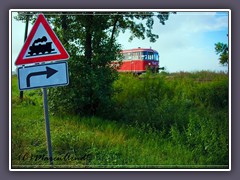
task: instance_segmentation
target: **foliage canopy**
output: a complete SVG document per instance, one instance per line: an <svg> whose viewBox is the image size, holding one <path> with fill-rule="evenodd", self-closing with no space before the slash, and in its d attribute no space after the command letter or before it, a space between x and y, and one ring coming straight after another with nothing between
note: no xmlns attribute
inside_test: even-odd
<svg viewBox="0 0 240 180"><path fill-rule="evenodd" d="M216 53L220 55L219 60L222 65L228 65L229 58L229 54L228 45L220 42L219 42L215 44L215 49Z"/></svg>
<svg viewBox="0 0 240 180"><path fill-rule="evenodd" d="M92 115L106 113L108 106L111 106L111 97L114 93L112 86L112 83L117 79L118 75L117 71L111 66L111 61L122 57L118 57L122 46L117 42L117 38L120 32L124 32L127 30L131 31L130 41L136 38L144 39L148 38L151 42L155 42L158 38L158 36L152 32L155 16L163 26L168 19L171 12L102 12L52 12L44 13L49 22L52 26L55 32L71 57L69 60L69 75L70 83L67 87L49 88L50 99L49 100L51 109L56 112L69 112L86 115ZM32 17L28 19L33 22L37 15L33 13L20 12L18 15L17 20L26 21L26 16Z"/></svg>

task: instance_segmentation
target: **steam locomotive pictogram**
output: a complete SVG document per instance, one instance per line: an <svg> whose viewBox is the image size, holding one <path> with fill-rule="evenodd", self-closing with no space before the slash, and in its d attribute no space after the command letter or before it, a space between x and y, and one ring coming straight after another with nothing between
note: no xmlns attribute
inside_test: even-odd
<svg viewBox="0 0 240 180"><path fill-rule="evenodd" d="M39 55L41 52L41 55L50 54L50 53L52 54L55 49L52 49L52 42L47 42L47 37L45 36L41 37L43 38L39 38L35 40L29 48L30 51L27 53L31 56L35 55L33 54Z"/></svg>

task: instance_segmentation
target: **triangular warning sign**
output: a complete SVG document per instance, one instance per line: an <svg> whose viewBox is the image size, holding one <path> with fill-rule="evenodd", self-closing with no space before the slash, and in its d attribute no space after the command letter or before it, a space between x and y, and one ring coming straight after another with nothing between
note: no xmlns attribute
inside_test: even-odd
<svg viewBox="0 0 240 180"><path fill-rule="evenodd" d="M25 42L15 63L17 65L21 65L35 63L50 61L62 60L66 60L70 58L67 52L61 43L56 35L53 31L45 18L43 14L39 14L39 15L33 26L31 31Z"/></svg>

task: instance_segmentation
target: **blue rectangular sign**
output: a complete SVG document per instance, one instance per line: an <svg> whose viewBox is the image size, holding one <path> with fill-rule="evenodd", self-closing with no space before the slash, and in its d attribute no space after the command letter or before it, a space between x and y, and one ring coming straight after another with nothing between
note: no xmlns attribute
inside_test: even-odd
<svg viewBox="0 0 240 180"><path fill-rule="evenodd" d="M69 81L68 72L67 62L63 62L51 63L39 65L31 66L27 66L18 68L18 81L19 89L21 90L25 90L39 88L57 86L61 86L68 85Z"/></svg>

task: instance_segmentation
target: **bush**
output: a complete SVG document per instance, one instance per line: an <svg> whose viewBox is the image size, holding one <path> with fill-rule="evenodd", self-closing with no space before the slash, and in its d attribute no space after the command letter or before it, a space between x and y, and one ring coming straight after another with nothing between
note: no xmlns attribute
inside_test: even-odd
<svg viewBox="0 0 240 180"><path fill-rule="evenodd" d="M222 164L228 164L228 148L229 144L228 133L228 124L227 117L222 115L220 119L210 115L204 117L200 117L199 115L194 114L190 116L186 134L187 139L186 144L193 152L195 159L198 163L207 164L213 164L217 165Z"/></svg>
<svg viewBox="0 0 240 180"><path fill-rule="evenodd" d="M196 103L199 105L201 104L205 106L206 107L211 107L217 109L227 108L228 106L228 84L227 80L222 80L224 81L219 81L208 83L198 85L191 95Z"/></svg>
<svg viewBox="0 0 240 180"><path fill-rule="evenodd" d="M117 77L117 72L106 65L98 66L93 66L87 63L85 57L78 57L78 60L70 59L69 62L69 85L64 87L58 87L49 89L49 106L52 112L57 113L75 114L84 115L92 115L103 114L107 111L109 106L111 106L111 98L113 91L112 84ZM97 57L94 61L98 61Z"/></svg>
<svg viewBox="0 0 240 180"><path fill-rule="evenodd" d="M114 94L113 100L115 104L115 111L112 118L121 120L121 121L133 123L144 123L153 125L158 124L161 117L161 108L158 107L163 102L172 94L170 90L162 78L153 78L150 76L146 76L142 78L136 77L132 75L122 75L119 80L115 82L114 87L118 93Z"/></svg>

